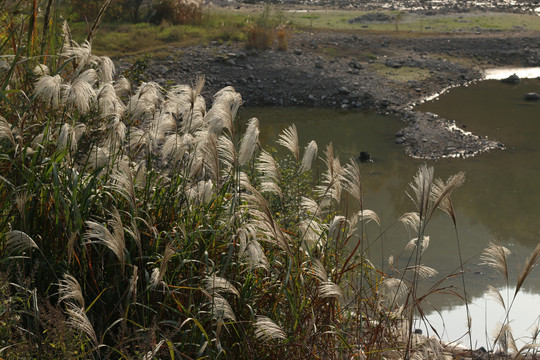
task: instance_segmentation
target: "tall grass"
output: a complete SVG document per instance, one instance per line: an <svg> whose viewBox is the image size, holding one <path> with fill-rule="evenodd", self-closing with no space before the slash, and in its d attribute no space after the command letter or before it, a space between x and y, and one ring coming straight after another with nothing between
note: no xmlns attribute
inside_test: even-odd
<svg viewBox="0 0 540 360"><path fill-rule="evenodd" d="M151 81L132 87L126 79L117 75L110 58L93 55L91 43L76 44L64 24L58 53L51 50L47 57L25 50L34 43L31 36L21 38L31 17L15 16L1 51L11 64L1 74L2 82L0 124L0 250L2 254L0 265L0 346L3 358L209 358L251 359L310 358L338 359L425 358L443 351L441 344L413 335L412 319L421 314L424 299L443 288L446 275L424 294L417 289L421 277L435 276L435 271L422 265L422 255L428 244L425 228L437 207L453 214L449 195L463 181L460 174L446 182L434 181L433 170L422 166L411 185L416 210L400 218L417 236L410 243L412 252L406 265L391 261L388 272L376 268L370 260L365 224L371 221L381 226L376 213L364 207L360 167L353 159L343 165L329 143L322 156L326 166L320 179L314 178L310 166L320 150L314 141L302 146L294 125L283 132L277 144L289 152L284 158L258 144L258 119L252 118L241 135L235 117L243 99L231 86L216 93L209 108L201 94L205 77L198 77L195 84L173 86L167 91ZM351 214L340 210L344 199L357 203L358 209ZM536 255L523 270L523 280L538 261Z"/></svg>

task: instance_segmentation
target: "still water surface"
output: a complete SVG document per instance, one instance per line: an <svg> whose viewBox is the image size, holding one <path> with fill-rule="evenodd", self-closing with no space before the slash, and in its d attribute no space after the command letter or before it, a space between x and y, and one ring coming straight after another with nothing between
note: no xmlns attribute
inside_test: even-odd
<svg viewBox="0 0 540 360"><path fill-rule="evenodd" d="M244 120L255 115L261 122L261 144L274 144L280 132L292 123L296 123L302 147L314 138L319 145L319 156L330 141L343 164L351 157L357 157L360 151L369 151L374 162L361 164L366 208L376 211L382 222L382 229L387 230L382 239L373 246L372 261L385 268L388 255L399 256L414 234L408 234L402 225L394 223L402 214L415 210L414 205L405 193L420 164L424 163L435 168L435 176L444 179L459 171L466 171L466 182L453 196L457 218L459 239L465 263L468 295L473 299L473 343L486 346L486 326L488 333L502 316L497 305L490 303L484 295L488 284L502 289L506 284L496 273L479 263L478 256L490 241L497 241L511 250L510 277L515 280L522 264L540 240L540 103L523 101L523 95L528 92L540 92L540 80L527 80L518 85L503 84L497 81L484 81L465 88L452 89L437 100L422 104L418 110L434 112L466 125L465 129L505 143L507 150L499 150L466 159L446 159L435 161L418 160L406 156L401 145L394 144L395 134L404 124L397 118L369 113L347 112L331 109L259 108L244 109L241 115ZM439 271L439 278L431 280L431 284L441 277L455 272L459 265L456 237L448 215L440 213L432 219L427 230L431 242L423 257L423 263ZM444 317L444 328L438 314L427 304L425 309L438 332L450 340L455 340L464 333L466 325L465 311L460 300L453 296L433 296L428 299ZM522 336L524 331L535 322L540 314L540 269L536 269L524 283L523 292L513 307L515 337ZM367 235L374 239L380 231L371 224ZM459 281L446 283L459 287Z"/></svg>

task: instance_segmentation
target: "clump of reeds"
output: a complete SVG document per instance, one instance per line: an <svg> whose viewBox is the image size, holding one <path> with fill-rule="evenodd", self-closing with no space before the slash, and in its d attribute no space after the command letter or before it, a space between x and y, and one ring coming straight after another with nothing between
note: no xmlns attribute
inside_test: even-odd
<svg viewBox="0 0 540 360"><path fill-rule="evenodd" d="M442 208L456 221L449 195L463 181L462 174L443 182L434 180L432 169L422 166L413 182L411 197L418 208L400 219L415 234L409 244L411 257L393 260L388 271L376 268L370 260L365 223L381 224L376 212L364 207L361 171L355 160L343 164L329 144L321 156L326 166L319 179L310 170L320 151L315 141L301 145L294 124L284 131L277 142L288 154L260 148L258 119L250 119L242 135L235 120L242 98L231 86L216 93L209 108L201 94L205 78L200 76L192 86L178 85L166 90L151 81L132 87L124 77L118 77L110 59L93 55L90 42L74 43L65 24L60 52L35 68L21 65L38 60L16 53L4 80L0 126L0 195L1 203L0 250L6 261L0 262L0 270L8 280L0 300L20 304L10 308L6 332L0 332L2 348L10 356L26 350L29 356L54 357L56 353L46 344L69 342L65 347L81 358L109 358L121 355L128 358L322 358L329 359L411 357L426 358L440 350L433 342L415 339L411 330L412 318L421 312L421 304L430 292L436 292L444 277L426 294L420 294L417 285L422 277L436 276L435 270L424 266L421 259L429 243L425 229L436 208ZM342 200L348 197L358 206L352 213L340 211ZM42 334L66 334L60 342ZM523 279L529 274L532 264L523 270Z"/></svg>

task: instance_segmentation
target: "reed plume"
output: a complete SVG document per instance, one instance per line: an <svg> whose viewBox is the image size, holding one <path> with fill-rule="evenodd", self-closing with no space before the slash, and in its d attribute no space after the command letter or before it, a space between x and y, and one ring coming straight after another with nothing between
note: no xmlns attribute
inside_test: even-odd
<svg viewBox="0 0 540 360"><path fill-rule="evenodd" d="M261 191L273 193L279 196L282 196L281 185L281 175L278 164L272 155L267 151L263 150L259 156L258 161L256 165L257 170L263 175L261 179Z"/></svg>
<svg viewBox="0 0 540 360"><path fill-rule="evenodd" d="M91 323L86 314L84 308L80 307L75 304L71 303L67 303L67 307L66 311L68 315L68 323L69 325L87 335L89 339L93 342L94 346L98 346L99 344L94 328Z"/></svg>
<svg viewBox="0 0 540 360"><path fill-rule="evenodd" d="M531 254L527 259L518 277L515 291L514 296L515 297L521 288L525 280L535 267L537 266L540 259L540 244L538 244Z"/></svg>
<svg viewBox="0 0 540 360"><path fill-rule="evenodd" d="M6 241L5 245L8 252L21 253L27 250L34 248L38 249L38 246L32 238L24 232L17 230L11 230L6 233Z"/></svg>
<svg viewBox="0 0 540 360"><path fill-rule="evenodd" d="M112 228L112 232L106 227L103 225L94 221L86 221L87 230L84 235L84 239L89 242L95 241L98 243L102 244L111 250L117 257L120 263L123 272L125 264L125 246L124 231L120 215L117 209L114 207L110 214L112 217L107 224Z"/></svg>
<svg viewBox="0 0 540 360"><path fill-rule="evenodd" d="M484 250L480 256L480 265L486 265L494 269L500 273L505 279L507 283L509 279L508 274L508 266L507 257L511 254L510 250L500 245L495 244L490 242L489 246Z"/></svg>
<svg viewBox="0 0 540 360"><path fill-rule="evenodd" d="M9 140L14 146L16 145L15 138L14 138L11 126L7 121L5 118L0 115L0 140L5 139Z"/></svg>
<svg viewBox="0 0 540 360"><path fill-rule="evenodd" d="M428 216L430 212L430 203L433 181L433 174L434 170L433 167L428 167L424 164L420 166L420 167L416 175L414 176L413 181L410 185L413 191L412 195L408 193L407 194L411 199L416 204L420 219Z"/></svg>
<svg viewBox="0 0 540 360"><path fill-rule="evenodd" d="M265 316L260 315L256 317L255 328L255 335L257 339L261 341L266 342L276 339L286 339L286 335L284 331L273 321L269 318Z"/></svg>
<svg viewBox="0 0 540 360"><path fill-rule="evenodd" d="M312 164L313 160L317 157L318 148L317 143L313 139L306 147L304 151L304 156L303 156L301 165L300 170L301 173L305 172L311 169Z"/></svg>
<svg viewBox="0 0 540 360"><path fill-rule="evenodd" d="M44 75L39 78L36 83L34 88L34 92L37 98L39 99L49 107L54 110L59 107L62 94L63 78L59 75L52 76L48 75Z"/></svg>
<svg viewBox="0 0 540 360"><path fill-rule="evenodd" d="M131 85L128 79L127 80L124 76L120 76L114 83L114 85L113 85L116 95L120 98L130 93L131 91Z"/></svg>
<svg viewBox="0 0 540 360"><path fill-rule="evenodd" d="M107 82L97 91L97 99L98 109L102 119L107 119L111 117L121 118L125 110L125 106L118 96L116 91L114 87L111 82Z"/></svg>
<svg viewBox="0 0 540 360"><path fill-rule="evenodd" d="M218 276L214 274L207 277L204 281L204 286L207 291L211 293L217 292L218 293L230 293L240 297L240 293L238 291L229 281L222 277Z"/></svg>
<svg viewBox="0 0 540 360"><path fill-rule="evenodd" d="M59 302L74 300L80 308L85 308L85 303L81 287L79 283L76 278L69 274L65 274L62 280L60 280L58 285L59 289Z"/></svg>
<svg viewBox="0 0 540 360"><path fill-rule="evenodd" d="M242 139L240 144L240 148L238 154L238 162L241 166L246 164L247 162L252 156L258 143L259 129L259 122L257 118L251 118L248 123L248 127Z"/></svg>
<svg viewBox="0 0 540 360"><path fill-rule="evenodd" d="M292 154L297 163L300 161L299 143L297 130L295 124L293 124L284 130L279 136L277 143L283 146L289 150Z"/></svg>

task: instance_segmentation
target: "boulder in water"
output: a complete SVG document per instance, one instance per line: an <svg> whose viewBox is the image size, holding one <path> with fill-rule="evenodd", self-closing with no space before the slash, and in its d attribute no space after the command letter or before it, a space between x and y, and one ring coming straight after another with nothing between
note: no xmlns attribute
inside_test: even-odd
<svg viewBox="0 0 540 360"><path fill-rule="evenodd" d="M531 93L527 93L524 95L524 99L528 101L536 101L540 99L540 95L534 92L529 92Z"/></svg>
<svg viewBox="0 0 540 360"><path fill-rule="evenodd" d="M513 84L517 84L521 82L521 80L517 74L513 74L508 77L504 79L501 80L501 82L506 83Z"/></svg>
<svg viewBox="0 0 540 360"><path fill-rule="evenodd" d="M358 156L358 161L363 162L373 162L373 161L369 153L370 152L364 151L363 150L360 154L359 158Z"/></svg>

